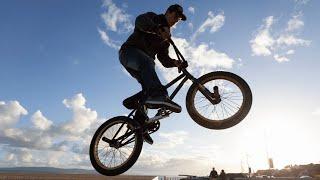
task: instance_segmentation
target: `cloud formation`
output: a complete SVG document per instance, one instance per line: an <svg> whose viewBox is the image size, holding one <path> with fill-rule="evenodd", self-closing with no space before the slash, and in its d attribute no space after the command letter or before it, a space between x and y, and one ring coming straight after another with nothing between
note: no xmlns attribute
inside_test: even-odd
<svg viewBox="0 0 320 180"><path fill-rule="evenodd" d="M188 133L184 131L175 131L177 132L172 132L168 133L162 132L159 133L159 137L160 137L164 140L161 142L156 144L155 147L157 149L171 149L183 144L188 137Z"/></svg>
<svg viewBox="0 0 320 180"><path fill-rule="evenodd" d="M43 115L39 109L36 113L35 112L31 118L31 122L32 121L35 127L36 128L42 130L47 130L51 127L52 123L53 122L49 120L45 117Z"/></svg>
<svg viewBox="0 0 320 180"><path fill-rule="evenodd" d="M102 7L104 8L104 12L100 15L105 25L105 29L104 31L101 27L97 29L101 39L106 45L117 50L120 48L120 42L117 41L111 38L108 34L111 32L119 34L126 34L133 30L134 27L131 20L131 15L127 14L124 9L119 7L114 3L110 0L104 0L103 3Z"/></svg>
<svg viewBox="0 0 320 180"><path fill-rule="evenodd" d="M302 18L302 13L299 13L292 16L289 20L285 29L281 31L273 31L272 26L275 22L274 17L272 16L267 17L263 20L263 24L259 28L252 39L250 41L251 48L253 56L272 56L278 62L282 62L289 61L288 55L294 54L296 52L291 48L301 46L310 46L311 41L303 39L298 37L299 33L303 27L304 23L301 18Z"/></svg>
<svg viewBox="0 0 320 180"><path fill-rule="evenodd" d="M191 6L188 8L188 11L193 14L195 13L195 8Z"/></svg>
<svg viewBox="0 0 320 180"><path fill-rule="evenodd" d="M118 42L116 42L109 37L106 32L98 28L98 31L100 35L100 37L107 46L108 44L108 46L118 50L119 48L120 50L120 46Z"/></svg>
<svg viewBox="0 0 320 180"><path fill-rule="evenodd" d="M188 71L196 77L198 77L206 73L219 69L232 69L235 60L225 53L217 51L209 46L208 44L204 43L197 45L189 43L187 39L182 38L172 37L172 38L179 50L188 62L189 66ZM176 68L167 69L159 65L158 67L163 73L162 74L167 81L171 81L171 80L179 75ZM174 49L170 45L169 52L169 56L172 58L177 59ZM155 62L159 64L158 60Z"/></svg>
<svg viewBox="0 0 320 180"><path fill-rule="evenodd" d="M106 10L101 16L105 24L107 29L115 32L122 33L126 33L132 30L133 28L133 26L130 19L130 15L128 14L122 9L116 6L117 5L113 3L112 0L104 0L103 2L103 6Z"/></svg>
<svg viewBox="0 0 320 180"><path fill-rule="evenodd" d="M208 16L195 32L193 34L191 37L191 41L185 38L172 37L172 39L175 43L181 53L188 62L189 66L188 71L196 77L199 77L204 74L219 69L231 69L236 61L227 54L216 50L210 46L212 42L208 43L203 42L199 43L195 42L196 38L201 34L207 31L211 33L217 32L224 25L225 19L223 11L216 15L214 15L212 11L208 11ZM169 69L165 68L160 65L156 67L158 68L163 72L162 75L168 83L170 81L179 75L176 68ZM170 46L169 51L169 56L174 59L178 59L172 46ZM193 28L193 24L189 23L188 27ZM157 60L156 62L158 65L159 63Z"/></svg>
<svg viewBox="0 0 320 180"><path fill-rule="evenodd" d="M269 16L263 20L264 22L264 23L260 28L258 32L254 38L250 41L251 45L251 50L252 48L253 55L260 56L266 56L271 55L271 49L275 41L271 35L270 34L271 25L273 24L274 20L273 16Z"/></svg>
<svg viewBox="0 0 320 180"><path fill-rule="evenodd" d="M213 33L217 31L223 26L225 21L225 17L223 12L218 13L220 14L214 15L214 14L211 10L210 12L209 10L207 19L203 22L193 35L191 39L192 42L202 33L206 31L208 28L210 33Z"/></svg>
<svg viewBox="0 0 320 180"><path fill-rule="evenodd" d="M28 114L27 110L22 106L20 104L18 101L10 101L7 103L3 101L0 101L0 130L10 127L11 127L16 124L19 120L21 116L26 115Z"/></svg>
<svg viewBox="0 0 320 180"><path fill-rule="evenodd" d="M27 114L27 110L22 107L18 101L9 101L8 103L1 101L0 110L0 120L1 128L0 139L2 150L7 154L3 157L6 160L10 161L11 165L15 165L19 166L30 165L57 166L68 167L67 164L78 162L77 163L82 166L86 164L86 168L90 168L90 163L87 158L81 158L77 156L87 156L91 138L94 132L101 123L105 121L104 119L98 119L97 112L86 107L86 100L80 92L73 97L63 100L63 105L72 111L72 117L71 119L59 124L55 124L50 120L44 116L40 110L37 110L30 118L30 122L34 125L29 127L22 126L16 127L22 116ZM72 162L63 162L66 156L74 158Z"/></svg>
<svg viewBox="0 0 320 180"><path fill-rule="evenodd" d="M64 98L63 103L65 106L73 111L73 116L72 120L68 121L62 128L67 131L73 134L80 134L82 133L89 128L90 128L93 123L96 122L97 118L97 112L92 110L89 108L85 107L86 100L81 93L80 93L76 95L71 99L65 99Z"/></svg>

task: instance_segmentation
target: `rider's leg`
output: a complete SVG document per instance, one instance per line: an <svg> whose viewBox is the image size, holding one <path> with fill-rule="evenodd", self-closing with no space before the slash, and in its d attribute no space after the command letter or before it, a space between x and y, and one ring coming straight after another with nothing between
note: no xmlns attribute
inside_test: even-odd
<svg viewBox="0 0 320 180"><path fill-rule="evenodd" d="M141 50L134 48L128 48L120 53L120 61L123 65L133 77L135 77L142 86L143 90L146 94L146 99L145 104L150 108L156 108L165 107L175 112L181 112L181 107L177 104L172 101L168 98L168 94L166 90L161 83L156 73L154 60ZM129 72L137 72L133 74L133 75Z"/></svg>
<svg viewBox="0 0 320 180"><path fill-rule="evenodd" d="M158 108L165 107L175 112L181 112L181 107L177 104L169 99L167 90L164 88L159 79L156 73L155 68L155 64L152 58L148 57L146 58L142 58L141 56L140 72L141 82L147 94L146 93L147 100L146 98L145 104L150 108ZM144 56L144 54L141 55Z"/></svg>
<svg viewBox="0 0 320 180"><path fill-rule="evenodd" d="M146 91L148 95L163 95L168 94L166 90L163 87L155 71L155 65L154 60L145 53L142 51L136 48L127 48L120 53L120 61L121 63L126 69L130 74L132 76L137 79L140 84L142 85L142 89Z"/></svg>

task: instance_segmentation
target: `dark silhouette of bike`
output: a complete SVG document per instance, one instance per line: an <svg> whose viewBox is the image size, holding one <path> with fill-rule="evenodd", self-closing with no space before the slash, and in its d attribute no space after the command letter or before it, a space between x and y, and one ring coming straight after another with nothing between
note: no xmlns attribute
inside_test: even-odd
<svg viewBox="0 0 320 180"><path fill-rule="evenodd" d="M252 93L247 83L240 77L233 73L222 71L217 71L206 74L198 78L193 77L185 68L179 69L180 75L165 86L165 88L168 88L182 79L182 80L170 96L172 100L187 80L193 81L187 93L186 100L187 110L191 118L197 123L205 128L214 129L225 129L234 126L243 120L250 110L252 103ZM95 133L90 144L90 159L93 166L98 172L104 175L111 176L119 175L132 167L137 160L141 152L143 144L143 137L144 133L153 133L159 129L160 125L159 120L168 117L172 112L163 108L159 109L155 117L149 118L145 112L142 100L136 108L127 116L119 116L111 118L100 126ZM186 61L172 40L170 38L170 42L173 46L179 60ZM141 123L133 117L139 111L145 119L145 123Z"/></svg>

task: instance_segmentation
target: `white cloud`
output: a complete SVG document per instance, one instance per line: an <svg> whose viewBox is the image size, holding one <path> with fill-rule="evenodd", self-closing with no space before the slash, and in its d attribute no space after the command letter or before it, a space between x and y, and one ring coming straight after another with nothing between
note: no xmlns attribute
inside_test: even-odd
<svg viewBox="0 0 320 180"><path fill-rule="evenodd" d="M303 46L309 46L311 42L312 41L301 39L298 38L293 35L287 34L282 34L276 41L278 46L300 46L298 45Z"/></svg>
<svg viewBox="0 0 320 180"><path fill-rule="evenodd" d="M62 165L61 162L61 158L63 158L63 155L66 153L60 152L54 152L56 153L51 153L53 154L49 156L48 159L48 164L49 166L58 167Z"/></svg>
<svg viewBox="0 0 320 180"><path fill-rule="evenodd" d="M87 152L88 146L91 137L93 133L99 125L103 120L97 119L97 113L89 108L85 107L85 99L80 92L71 99L65 99L63 102L67 108L72 109L73 113L73 118L69 121L57 125L53 125L53 122L49 120L42 115L41 111L37 111L31 118L30 121L33 123L34 127L6 128L1 132L0 137L1 142L10 146L11 147L24 147L32 149L50 150L67 150L76 151L79 153ZM64 140L61 143L61 138Z"/></svg>
<svg viewBox="0 0 320 180"><path fill-rule="evenodd" d="M64 125L63 129L64 129L72 133L78 134L83 132L87 129L90 128L93 123L97 121L97 112L92 110L89 108L85 107L85 103L86 101L82 94L80 93L71 98L72 99L65 99L64 98L63 103L67 108L72 109L73 113L73 117L71 121Z"/></svg>
<svg viewBox="0 0 320 180"><path fill-rule="evenodd" d="M103 3L103 7L107 8L106 9L106 13L105 11L101 16L104 21L105 24L107 29L115 32L122 33L126 33L132 30L133 28L133 26L130 20L130 15L126 13L125 12L124 10L116 6L112 1L113 0L104 0Z"/></svg>
<svg viewBox="0 0 320 180"><path fill-rule="evenodd" d="M8 153L5 158L7 160L5 161L10 161L14 160L15 156L16 155L12 153Z"/></svg>
<svg viewBox="0 0 320 180"><path fill-rule="evenodd" d="M287 57L276 54L275 53L274 58L275 60L279 62L285 62L290 60L287 58Z"/></svg>
<svg viewBox="0 0 320 180"><path fill-rule="evenodd" d="M31 118L31 122L32 121L35 127L41 130L46 130L50 128L52 124L52 121L49 120L45 117L43 115L39 109L36 113L35 112Z"/></svg>
<svg viewBox="0 0 320 180"><path fill-rule="evenodd" d="M250 42L252 51L252 55L259 56L266 56L271 55L271 49L274 43L274 40L270 34L270 29L273 22L274 21L273 16L270 16L264 19L264 24L260 27L258 32L254 39L253 38Z"/></svg>
<svg viewBox="0 0 320 180"><path fill-rule="evenodd" d="M188 24L188 26L192 31L193 29L193 25L190 21Z"/></svg>
<svg viewBox="0 0 320 180"><path fill-rule="evenodd" d="M304 22L301 20L302 14L297 14L299 15L295 15L288 21L286 31L292 31L301 29L304 25Z"/></svg>
<svg viewBox="0 0 320 180"><path fill-rule="evenodd" d="M20 157L22 162L30 163L31 162L33 157L31 153L29 153L31 152L25 149L24 148L21 152Z"/></svg>
<svg viewBox="0 0 320 180"><path fill-rule="evenodd" d="M251 48L253 56L273 56L274 59L279 62L286 62L291 60L287 57L279 54L291 55L295 53L295 50L292 50L293 46L309 46L311 43L311 41L303 39L297 37L298 33L296 31L300 30L304 26L304 22L301 19L302 13L296 14L298 15L293 15L289 21L287 22L287 26L285 30L281 31L276 31L271 28L274 23L274 19L272 15L264 19L264 23L259 28L257 32L254 36L250 41Z"/></svg>
<svg viewBox="0 0 320 180"><path fill-rule="evenodd" d="M195 8L191 6L188 8L188 11L193 14L195 13Z"/></svg>
<svg viewBox="0 0 320 180"><path fill-rule="evenodd" d="M106 45L107 45L115 49L120 49L120 46L118 45L117 44L114 40L110 39L110 38L105 31L102 30L98 28L98 31L100 35L100 37Z"/></svg>
<svg viewBox="0 0 320 180"><path fill-rule="evenodd" d="M16 124L19 120L21 116L26 115L28 114L27 110L22 106L20 104L18 101L10 101L7 103L3 101L0 101L0 130L3 129L10 127L11 127Z"/></svg>
<svg viewBox="0 0 320 180"><path fill-rule="evenodd" d="M178 131L174 132L166 132L168 133L160 132L158 136L164 139L164 141L156 144L156 148L166 149L175 148L176 146L184 144L184 142L188 137L188 133L184 131Z"/></svg>
<svg viewBox="0 0 320 180"><path fill-rule="evenodd" d="M287 55L291 55L295 53L295 51L291 49L286 52Z"/></svg>
<svg viewBox="0 0 320 180"><path fill-rule="evenodd" d="M52 134L49 134L38 131L36 129L24 128L26 127L22 128L10 128L3 130L3 136L0 136L3 142L2 143L9 145L13 147L24 147L32 149L42 149L42 150L46 149L51 148L52 144L52 138L54 138Z"/></svg>
<svg viewBox="0 0 320 180"><path fill-rule="evenodd" d="M6 166L43 166L43 167L47 166L63 168L83 168L87 169L92 168L88 155L77 154L70 152L56 151L46 150L48 151L30 149L24 148L13 148L7 147L2 150L6 154L2 160L6 160Z"/></svg>
<svg viewBox="0 0 320 180"><path fill-rule="evenodd" d="M111 1L113 0L104 0L103 3L103 7L107 10L101 14L101 16L106 27L106 30L116 32L119 34L127 33L133 30L134 27L130 19L131 16L128 14L122 9L116 6L117 5ZM99 27L98 30L99 33L101 38L105 44L115 49L119 49L120 47L120 43L112 39L107 33L107 31L102 30Z"/></svg>
<svg viewBox="0 0 320 180"><path fill-rule="evenodd" d="M208 14L209 15L209 19L208 17L207 20L200 26L199 30L200 32L204 32L207 28L210 28L210 32L212 33L217 31L224 25L225 17L223 13L221 13L215 16L214 15L210 10Z"/></svg>
<svg viewBox="0 0 320 180"><path fill-rule="evenodd" d="M9 123L1 123L6 125L5 127L1 127L0 139L2 152L6 155L0 157L0 161L6 161L9 165L22 166L38 165L43 166L57 166L70 168L72 166L77 168L82 167L88 168L91 167L88 156L89 145L94 132L105 119L97 119L97 113L89 108L86 107L86 100L83 95L80 93L71 98L63 100L63 104L73 112L73 117L68 121L59 124L55 124L44 116L39 109L30 117L30 122L33 123L33 127L25 126L14 127L21 117L21 115L27 114L27 111L16 101L11 101L8 103L0 102L1 111L0 116L10 120Z"/></svg>
<svg viewBox="0 0 320 180"><path fill-rule="evenodd" d="M192 55L193 55L193 59L192 63L194 63L196 67L210 67L215 68L220 66L221 67L229 69L231 68L234 61L234 60L229 57L224 53L217 52L216 50L212 49L211 50L207 44L201 44L197 48L193 49L195 50Z"/></svg>
<svg viewBox="0 0 320 180"><path fill-rule="evenodd" d="M29 166L33 164L31 163L35 160L30 150L29 150L25 148L21 148L19 149L11 149L11 150L13 153L7 151L6 154L5 159L6 159L8 164L10 163L11 165L9 166L12 166L13 163L15 166Z"/></svg>
<svg viewBox="0 0 320 180"><path fill-rule="evenodd" d="M308 3L310 0L294 0L296 4L300 5L304 5Z"/></svg>
<svg viewBox="0 0 320 180"><path fill-rule="evenodd" d="M210 11L208 12L208 16L207 18L201 25L197 30L192 37L192 41L194 41L197 37L200 34L204 32L205 32L208 28L210 33L213 33L217 31L223 26L225 21L225 17L223 12L220 13L215 16L212 11Z"/></svg>
<svg viewBox="0 0 320 180"><path fill-rule="evenodd" d="M22 130L15 128L7 128L9 129L5 129L3 132L6 138L7 137L13 139L11 140L16 140L18 142L31 142L31 139L27 136L26 136Z"/></svg>
<svg viewBox="0 0 320 180"><path fill-rule="evenodd" d="M180 38L172 37L173 40L178 48L189 64L188 71L196 77L198 77L208 72L218 69L231 69L234 63L234 60L225 53L217 51L214 49L210 48L208 44L204 43L198 45L190 44L185 38ZM167 69L160 65L156 67L158 67L163 73L162 74L167 81L169 81L178 76L177 68L173 68ZM169 52L169 56L174 59L177 59L174 49L170 45ZM159 65L158 61L155 62Z"/></svg>

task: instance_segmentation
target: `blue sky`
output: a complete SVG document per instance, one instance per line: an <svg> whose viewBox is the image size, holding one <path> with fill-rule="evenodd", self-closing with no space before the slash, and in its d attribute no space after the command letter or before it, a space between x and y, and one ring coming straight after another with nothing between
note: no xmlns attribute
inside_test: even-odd
<svg viewBox="0 0 320 180"><path fill-rule="evenodd" d="M182 5L188 18L187 22L180 22L172 30L172 37L189 62L189 70L196 76L215 70L224 70L233 72L243 77L249 84L253 92L253 106L247 118L237 126L223 131L215 131L202 128L192 121L184 107L187 85L175 99L184 108L182 113L173 115L163 121L160 130L152 136L156 142L153 146L145 145L139 161L128 173L170 174L193 173L205 176L214 165L218 170L224 169L228 172L241 170L240 165L248 154L250 164L254 170L267 168L266 151L273 157L277 169L289 164L320 163L319 148L317 141L320 137L318 129L320 122L319 83L320 71L319 21L320 15L318 9L320 2L315 0L224 1L220 0L207 1L112 1L35 1L2 1L0 8L0 139L0 166L46 166L91 168L86 152L88 143L96 127L108 118L129 113L122 105L123 99L140 90L140 85L124 71L118 60L117 48L124 42L133 30L135 17L142 13L150 11L162 14L170 4L178 3ZM177 69L165 69L158 63L157 71L163 83L177 75ZM175 57L171 49L170 56ZM241 164L246 169L246 162Z"/></svg>

